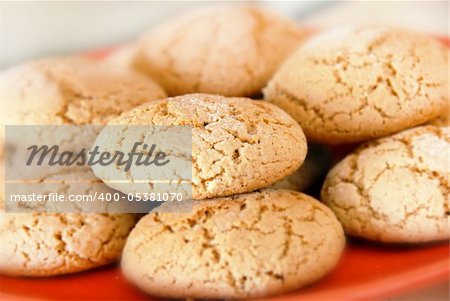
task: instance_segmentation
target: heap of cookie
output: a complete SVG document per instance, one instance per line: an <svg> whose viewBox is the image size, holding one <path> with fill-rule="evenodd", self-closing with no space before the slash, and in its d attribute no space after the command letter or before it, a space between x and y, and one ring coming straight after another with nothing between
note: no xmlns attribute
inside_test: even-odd
<svg viewBox="0 0 450 301"><path fill-rule="evenodd" d="M139 221L128 237L122 255L122 269L127 278L145 292L163 297L226 298L258 297L291 291L314 282L332 270L344 249L344 233L382 242L410 243L448 239L450 129L443 116L448 116L448 50L436 41L416 33L381 27L338 29L307 39L308 35L294 24L271 12L251 7L202 9L156 27L135 44L120 50L107 60L110 65L72 58L33 62L4 72L0 78L1 115L3 124L82 124L93 123L119 125L192 125L193 213L150 213ZM95 267L118 259L125 239L134 223L132 215L44 214L23 215L4 213L0 222L0 272L9 274L38 276L64 274ZM322 189L321 202L299 192L277 188L305 188L298 176L309 177L301 167L307 152L307 141L325 144L364 143L329 172ZM114 189L124 192L136 192L136 186L114 185L112 170L94 169L94 174ZM262 92L266 101L246 99ZM440 126L424 125L440 117ZM172 98L165 98L164 92L153 81L158 82Z"/></svg>

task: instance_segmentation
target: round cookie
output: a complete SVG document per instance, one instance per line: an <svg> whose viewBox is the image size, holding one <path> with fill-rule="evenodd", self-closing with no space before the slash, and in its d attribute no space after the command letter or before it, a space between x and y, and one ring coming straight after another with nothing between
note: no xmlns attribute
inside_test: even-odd
<svg viewBox="0 0 450 301"><path fill-rule="evenodd" d="M321 200L333 210L348 234L376 241L403 243L412 243L448 239L450 231L448 222L450 211L449 205L450 187L449 183L450 173L449 157L450 149L450 127L425 126L404 131L392 136L373 141L363 145L334 167L328 175L322 189Z"/></svg>
<svg viewBox="0 0 450 301"><path fill-rule="evenodd" d="M66 214L34 213L28 214L0 213L0 273L9 275L30 276L50 276L78 272L110 263L116 261L120 256L128 234L136 222L135 216L130 214Z"/></svg>
<svg viewBox="0 0 450 301"><path fill-rule="evenodd" d="M331 165L331 152L326 146L315 144L308 144L308 152L304 162L301 167L292 174L275 183L270 187L278 189L287 189L297 191L305 191L313 185L326 174Z"/></svg>
<svg viewBox="0 0 450 301"><path fill-rule="evenodd" d="M137 220L137 214L121 214L128 209L121 203L84 202L80 205L76 202L39 202L11 203L8 209L27 213L4 212L5 208L4 174L2 172L0 202L0 268L0 274L23 276L50 276L73 273L93 268L117 261L120 257L126 239ZM42 173L36 176L42 183L22 186L18 192L16 185L9 187L8 194L39 194L44 195L51 191L66 195L92 195L97 192L105 194L114 192L95 178L90 168L86 167L60 167L56 173L54 168L49 174ZM85 213L87 212L119 212L117 213ZM71 212L69 213L44 213L46 212ZM78 179L84 181L72 184Z"/></svg>
<svg viewBox="0 0 450 301"><path fill-rule="evenodd" d="M383 27L345 27L322 34L306 42L284 63L264 90L265 99L279 106L289 113L299 122L310 142L335 144L359 142L394 133L426 122L438 116L448 105L448 75L449 53L442 44L430 37L393 28Z"/></svg>
<svg viewBox="0 0 450 301"><path fill-rule="evenodd" d="M149 101L166 97L165 92L155 83L144 76L133 71L115 67L100 62L79 57L59 57L28 62L4 71L0 73L0 126L9 125L49 125L72 124L80 125L93 124L103 125L124 111ZM0 153L3 155L4 131L0 130Z"/></svg>
<svg viewBox="0 0 450 301"><path fill-rule="evenodd" d="M154 101L136 108L112 120L109 124L126 126L139 125L180 125L192 127L192 198L201 199L247 192L269 186L293 172L303 163L307 150L306 140L300 127L289 115L274 105L264 102L243 98L229 98L215 95L199 94L192 94ZM144 177L139 173L142 169L125 172L124 166L115 164L111 166L93 165L94 173L109 186L124 193L147 193L149 186L135 181L144 179L151 181L152 169L148 169L149 174ZM112 135L104 129L97 138L96 145L100 146L100 152L111 152L119 150L127 154L133 146L123 142L125 138L124 131ZM191 162L191 156L181 156L181 159ZM144 133L133 133L137 137L146 137Z"/></svg>
<svg viewBox="0 0 450 301"><path fill-rule="evenodd" d="M336 265L345 245L345 238L341 226L331 211L318 201L302 193L286 190L263 190L263 191L204 201L195 202L191 213L152 213L141 219L128 238L122 257L122 269L125 275L130 281L149 294L169 298L209 298L220 299L261 297L291 291L312 283L325 275Z"/></svg>
<svg viewBox="0 0 450 301"><path fill-rule="evenodd" d="M114 67L97 61L79 57L59 57L28 62L4 71L0 75L0 116L2 124L46 125L57 124L106 124L109 120L123 112L141 104L157 99L166 97L165 93L158 85L147 78L133 71Z"/></svg>
<svg viewBox="0 0 450 301"><path fill-rule="evenodd" d="M284 59L293 51L306 36L305 31L297 28L295 23L267 10L249 6L235 6L229 7L203 8L186 14L171 20L156 27L143 36L139 43L137 54L134 63L135 68L157 80L171 96L193 93L204 93L219 94L227 96L251 96L260 92Z"/></svg>

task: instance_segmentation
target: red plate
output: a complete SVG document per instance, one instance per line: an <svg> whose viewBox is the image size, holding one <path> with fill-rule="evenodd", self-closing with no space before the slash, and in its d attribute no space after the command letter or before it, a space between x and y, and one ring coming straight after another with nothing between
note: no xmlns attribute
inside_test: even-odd
<svg viewBox="0 0 450 301"><path fill-rule="evenodd" d="M353 240L348 243L347 248L339 265L334 271L316 284L292 293L272 298L269 300L307 300L311 301L328 300L363 300L381 298L385 296L420 289L435 283L439 283L449 279L450 270L449 265L449 242L429 245L411 246L379 245L357 240ZM150 300L157 300L142 293L125 281L118 266L111 266L67 276L47 278L19 278L0 276L0 300ZM102 58L110 52L106 50L90 54L91 57ZM440 39L449 47L450 39Z"/></svg>
<svg viewBox="0 0 450 301"><path fill-rule="evenodd" d="M440 244L410 247L404 246L382 246L360 241L351 241L348 246L338 267L330 274L316 284L293 293L276 297L270 300L352 300L371 299L420 288L449 279L449 244L445 242ZM4 277L0 277L0 300L69 300L156 300L143 294L125 281L118 266L112 266L69 276L39 279Z"/></svg>

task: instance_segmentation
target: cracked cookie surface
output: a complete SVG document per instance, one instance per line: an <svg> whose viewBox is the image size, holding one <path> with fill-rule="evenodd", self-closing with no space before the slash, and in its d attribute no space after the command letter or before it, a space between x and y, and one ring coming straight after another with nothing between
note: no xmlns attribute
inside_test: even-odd
<svg viewBox="0 0 450 301"><path fill-rule="evenodd" d="M0 274L35 277L61 275L83 271L117 261L120 257L127 237L137 220L137 214L123 214L77 213L61 214L36 212L43 208L23 208L37 213L5 213L5 186L4 163L0 160L0 187ZM40 175L39 179L43 181L54 178L58 180L58 184L49 184L49 188L40 183L37 187L30 187L29 193L45 193L46 188L60 193L81 195L91 193L93 188L101 192L114 192L105 185L96 182L90 169L82 168L71 168L59 169L59 174L53 174ZM76 202L68 205L50 204L45 210L55 210L57 206L62 206L58 210L64 209L76 213L78 209ZM69 184L76 178L85 180L89 178L93 183ZM94 210L94 206L83 204L83 210ZM99 210L97 201L95 210ZM62 180L69 180L63 184ZM108 208L104 208L106 213Z"/></svg>
<svg viewBox="0 0 450 301"><path fill-rule="evenodd" d="M129 233L136 222L136 217L132 214L77 214L25 213L0 213L0 274L41 277L73 273L100 266L117 261L120 257L124 244Z"/></svg>
<svg viewBox="0 0 450 301"><path fill-rule="evenodd" d="M127 236L138 219L136 214L127 214L127 204L109 203L97 202L11 202L8 207L9 212L5 213L5 163L0 159L0 274L35 277L61 275L83 271L115 262L119 259ZM90 167L66 166L48 170L41 168L35 171L32 181L23 180L23 185L18 185L17 180L22 179L32 180L25 177L21 178L20 173L12 177L17 181L13 185L8 187L8 195L46 195L50 192L56 192L61 195L93 196L95 194L111 194L116 193L95 177ZM119 213L85 213L87 212L121 212ZM46 212L71 212L69 213L44 213ZM19 211L24 213L14 213Z"/></svg>
<svg viewBox="0 0 450 301"><path fill-rule="evenodd" d="M165 92L158 85L147 78L135 72L121 68L116 68L100 62L79 57L62 57L38 60L25 63L0 73L0 114L2 124L25 124L38 125L61 124L104 124L121 113L134 107L152 100L165 97Z"/></svg>
<svg viewBox="0 0 450 301"><path fill-rule="evenodd" d="M418 34L392 28L378 27L366 27L356 28L346 27L325 33L310 40L301 46L280 68L264 90L265 99L281 107L293 116L301 125L309 141L334 144L358 142L394 133L426 122L440 115L448 105L448 75L449 53L447 48L432 38Z"/></svg>
<svg viewBox="0 0 450 301"><path fill-rule="evenodd" d="M266 187L292 173L303 163L307 150L306 140L300 127L289 115L277 107L269 103L242 98L229 98L215 95L201 94L191 94L182 96L154 101L136 108L123 114L109 123L111 125L131 126L136 125L175 125L192 127L192 194L194 199L201 199L247 192ZM135 180L140 180L139 172L133 173L133 169L126 173L123 166L93 166L95 174L113 188L126 193L152 192L151 182L144 187ZM104 149L117 150L123 148L124 153L131 149L131 145L121 145L127 132L127 127L123 132L113 137L100 133L98 140ZM138 136L145 136L145 132L132 134ZM124 183L116 183L118 179L126 181ZM185 160L191 160L190 155Z"/></svg>
<svg viewBox="0 0 450 301"><path fill-rule="evenodd" d="M134 71L111 66L95 61L79 57L60 57L39 60L28 62L4 71L0 73L0 125L56 125L65 124L88 125L92 124L103 125L124 111L149 101L166 97L165 93L160 86ZM4 130L0 130L0 144L4 144ZM3 147L0 147L0 152L3 156Z"/></svg>
<svg viewBox="0 0 450 301"><path fill-rule="evenodd" d="M450 167L449 163L450 143L450 127L423 126L407 130L385 138L366 143L356 150L333 168L328 175L322 189L321 200L333 210L348 234L376 241L407 243L449 239L449 227Z"/></svg>
<svg viewBox="0 0 450 301"><path fill-rule="evenodd" d="M251 96L258 93L274 73L281 63L299 44L306 36L305 31L296 27L295 23L269 11L250 6L199 9L169 21L151 30L140 41L134 65L137 69L157 80L171 96L192 93L204 93L219 94L227 96Z"/></svg>
<svg viewBox="0 0 450 301"><path fill-rule="evenodd" d="M268 190L216 199L194 202L192 213L153 213L142 218L130 235L125 247L122 259L122 268L126 276L130 281L149 294L172 298L237 298L260 297L294 290L314 282L329 272L336 264L344 247L345 239L341 226L331 211L318 201L302 193L286 190Z"/></svg>

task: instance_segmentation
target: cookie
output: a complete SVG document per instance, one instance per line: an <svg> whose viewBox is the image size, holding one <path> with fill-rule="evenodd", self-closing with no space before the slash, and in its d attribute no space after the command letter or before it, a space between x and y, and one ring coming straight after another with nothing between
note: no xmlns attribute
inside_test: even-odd
<svg viewBox="0 0 450 301"><path fill-rule="evenodd" d="M75 212L127 212L125 206L119 207L115 202L112 208L111 203L95 202L83 202L81 208L77 202L23 203L11 204L21 208L9 207L10 209L33 213L4 213L5 207L5 186L4 171L1 175L0 217L0 274L23 276L52 276L73 273L97 267L117 261L120 257L127 236L137 220L137 215L133 214L97 213L71 213ZM8 193L33 194L45 194L49 191L66 195L92 195L96 192L105 194L115 192L95 178L89 167L61 167L56 172L53 168L50 174L45 174L40 170L39 178L40 184L29 184L21 187L19 191L14 191L15 186L9 188ZM46 213L44 212L72 212L70 213ZM73 183L78 179L82 181ZM29 191L23 190L29 187Z"/></svg>
<svg viewBox="0 0 450 301"><path fill-rule="evenodd" d="M274 105L264 102L243 98L229 98L215 95L199 94L192 94L154 101L131 110L112 120L109 124L125 126L142 125L179 125L192 127L192 195L195 200L247 192L269 186L293 172L303 163L307 150L307 144L300 126L286 113ZM124 167L116 163L112 166L93 165L94 173L112 188L125 193L148 193L150 188L134 180L144 180L141 174L132 170L125 172ZM133 147L124 141L125 130L112 136L107 130L101 132L96 142L102 152L106 151L110 152L120 150L126 154ZM133 133L137 137L145 137L145 133ZM134 131L147 130L143 128ZM191 161L190 155L186 160ZM145 176L145 180L151 180Z"/></svg>
<svg viewBox="0 0 450 301"><path fill-rule="evenodd" d="M262 191L194 203L192 213L153 213L143 217L131 233L124 249L122 260L122 269L126 277L134 284L144 291L152 295L171 298L210 298L221 299L262 297L294 290L316 281L332 270L344 249L345 239L341 226L331 211L318 201L302 193L286 190L264 190Z"/></svg>
<svg viewBox="0 0 450 301"><path fill-rule="evenodd" d="M0 184L0 241L0 274L35 277L68 274L86 270L114 262L119 259L127 236L138 219L136 214L107 214L91 213L87 214L75 213L66 214L46 213L37 213L43 210L68 210L68 212L77 212L77 202L65 203L53 202L44 208L42 203L37 204L42 207L33 207L32 203L23 205L29 207L20 208L22 212L30 211L34 213L5 213L5 184L4 163L0 162L2 169ZM30 193L39 193L44 194L48 191L55 191L66 194L86 195L96 191L107 193L114 193L111 189L100 183L94 184L95 180L91 171L87 168L71 168L67 167L59 169L59 174L54 172L45 176L40 174L40 180L45 181L56 179L57 183L46 186L42 183L34 187L30 184ZM97 202L95 204L83 203L83 210L100 210L99 206L109 205ZM91 179L92 183L87 182L75 184L66 183L62 180L73 180L77 177L84 180ZM108 212L108 208L103 208L104 212ZM22 202L16 205L22 207ZM121 212L127 212L123 207Z"/></svg>
<svg viewBox="0 0 450 301"><path fill-rule="evenodd" d="M449 216L450 168L448 155L450 151L450 127L425 126L411 129L363 145L334 167L328 175L322 189L321 200L333 210L348 234L376 241L402 243L412 243L448 239L449 235Z"/></svg>
<svg viewBox="0 0 450 301"><path fill-rule="evenodd" d="M116 261L120 256L128 234L136 222L134 215L120 214L61 214L39 213L26 214L0 213L0 265L0 274L27 276L50 276L78 272L110 263Z"/></svg>
<svg viewBox="0 0 450 301"><path fill-rule="evenodd" d="M227 96L251 96L260 92L263 87L271 77L284 59L293 51L307 35L304 30L297 28L295 23L267 10L249 6L235 6L229 7L204 8L191 12L168 21L154 28L144 35L140 41L134 63L135 68L157 80L171 96L175 96L190 93L204 93L219 94Z"/></svg>
<svg viewBox="0 0 450 301"><path fill-rule="evenodd" d="M78 125L89 124L106 124L109 120L123 112L143 103L165 97L165 93L158 85L147 78L135 72L121 68L116 68L100 62L78 57L61 57L28 62L5 71L0 74L0 119L3 125L18 124L40 125L63 124L74 124Z"/></svg>
<svg viewBox="0 0 450 301"><path fill-rule="evenodd" d="M309 141L332 144L350 143L363 141L387 135L422 124L439 116L448 106L448 73L449 55L446 47L432 38L420 34L387 27L347 27L330 31L314 38L305 43L284 63L264 90L265 99L279 106L292 115L301 125Z"/></svg>
<svg viewBox="0 0 450 301"><path fill-rule="evenodd" d="M133 71L115 67L95 61L78 57L62 57L34 61L22 64L0 73L0 126L9 125L47 125L74 124L78 125L95 124L103 125L121 113L143 103L166 96L164 91L155 83L144 76ZM4 132L3 129L0 133L0 155L3 156Z"/></svg>
<svg viewBox="0 0 450 301"><path fill-rule="evenodd" d="M320 180L327 172L331 165L331 153L327 146L315 144L308 144L308 152L304 162L300 168L292 174L284 178L271 186L272 188L283 189L287 189L297 191L305 191Z"/></svg>

